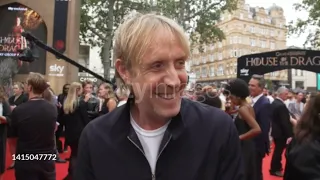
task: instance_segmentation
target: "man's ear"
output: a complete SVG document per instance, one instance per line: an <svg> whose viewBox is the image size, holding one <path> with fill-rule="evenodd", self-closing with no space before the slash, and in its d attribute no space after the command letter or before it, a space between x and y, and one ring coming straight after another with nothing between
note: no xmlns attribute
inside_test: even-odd
<svg viewBox="0 0 320 180"><path fill-rule="evenodd" d="M125 65L121 59L116 59L115 63L115 67L117 72L121 78L121 79L127 83L129 76L129 72L125 66Z"/></svg>

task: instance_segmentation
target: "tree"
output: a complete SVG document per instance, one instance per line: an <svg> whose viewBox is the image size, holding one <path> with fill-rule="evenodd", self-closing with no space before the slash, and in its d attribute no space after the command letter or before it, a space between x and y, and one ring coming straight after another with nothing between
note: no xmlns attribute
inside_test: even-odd
<svg viewBox="0 0 320 180"><path fill-rule="evenodd" d="M125 15L132 10L141 10L147 8L149 8L146 3L137 1L134 2L129 0L107 0L109 1L101 0L84 0L81 8L80 37L82 41L91 45L101 47L101 51L100 55L102 59L102 63L105 70L104 73L104 77L110 80L110 72L109 70L111 66L111 50L113 39L114 32L116 28L121 22Z"/></svg>
<svg viewBox="0 0 320 180"><path fill-rule="evenodd" d="M304 0L300 3L293 4L296 11L304 11L309 12L309 15L307 19L304 19L298 18L296 22L290 22L288 26L289 31L288 35L300 35L303 33L308 33L308 35L304 45L305 46L310 43L311 47L318 48L320 44L320 1L318 0Z"/></svg>
<svg viewBox="0 0 320 180"><path fill-rule="evenodd" d="M237 8L238 0L181 0L159 0L157 6L157 10L167 16L172 18L176 20L180 23L190 36L193 45L200 45L200 50L202 50L201 45L222 41L225 37L223 31L215 25L219 22L221 14L226 11L231 12Z"/></svg>
<svg viewBox="0 0 320 180"><path fill-rule="evenodd" d="M155 11L174 19L180 23L190 36L192 43L199 46L201 51L201 45L215 42L223 40L225 38L223 32L215 25L220 19L220 15L225 11L232 11L236 9L238 0L149 0L149 2L145 0L138 1L126 0L111 0L107 1L103 0L84 0L81 11L81 15L80 34L82 41L88 43L93 46L97 46L102 47L101 53L102 61L104 68L104 74L105 78L110 79L109 71L110 67L111 50L114 31L118 26L125 15L129 12L133 10L146 12L147 11Z"/></svg>

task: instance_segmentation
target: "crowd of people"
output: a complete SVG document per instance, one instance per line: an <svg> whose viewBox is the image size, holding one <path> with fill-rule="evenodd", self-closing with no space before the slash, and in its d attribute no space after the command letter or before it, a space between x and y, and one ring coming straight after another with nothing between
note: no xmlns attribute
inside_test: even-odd
<svg viewBox="0 0 320 180"><path fill-rule="evenodd" d="M270 169L270 175L282 177L286 180L313 180L320 177L320 161L320 94L306 95L300 92L293 94L285 87L280 87L275 93L269 93L263 76L254 75L248 83L240 79L231 80L221 89L214 86L198 86L192 91L185 90L188 79L185 67L185 63L190 54L189 42L180 26L174 21L163 16L152 14L137 14L126 19L116 32L114 43L114 55L118 88L114 90L113 85L105 83L100 84L96 92L92 81L74 82L63 86L62 93L56 96L43 76L38 73L31 73L25 83L15 83L13 87L14 96L6 97L4 91L0 91L0 147L0 175L5 171L6 144L8 143L14 162L11 167L15 169L16 180L56 180L55 162L65 162L59 158L59 153L70 148L69 169L65 180L145 179L186 180L263 180L262 163L265 156L270 154L270 149L274 144ZM281 164L282 153L286 147L286 165ZM59 139L64 131L65 143Z"/></svg>

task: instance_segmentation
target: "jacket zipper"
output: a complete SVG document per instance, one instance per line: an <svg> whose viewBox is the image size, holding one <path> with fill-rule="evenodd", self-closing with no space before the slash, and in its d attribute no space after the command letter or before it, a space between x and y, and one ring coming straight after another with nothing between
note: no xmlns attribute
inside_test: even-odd
<svg viewBox="0 0 320 180"><path fill-rule="evenodd" d="M157 157L157 162L161 154L166 147L170 141L172 137L172 136L171 134L169 138L159 153ZM143 150L132 140L131 140L129 136L127 136L127 137L131 143L133 143L145 157L146 159L146 156ZM152 173L152 180L156 180L156 178L155 174ZM155 168L155 173L156 171L156 166ZM151 166L150 169L151 171Z"/></svg>

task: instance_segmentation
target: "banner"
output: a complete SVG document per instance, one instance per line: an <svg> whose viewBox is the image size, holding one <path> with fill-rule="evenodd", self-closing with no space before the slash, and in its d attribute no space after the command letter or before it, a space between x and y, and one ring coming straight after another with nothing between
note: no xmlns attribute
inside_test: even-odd
<svg viewBox="0 0 320 180"><path fill-rule="evenodd" d="M286 49L282 50L268 52L255 54L246 55L238 58L237 63L237 77L249 81L252 75L256 74L263 75L272 72L287 69L298 69L305 70L313 72L318 73L320 72L320 51L307 50L299 49Z"/></svg>
<svg viewBox="0 0 320 180"><path fill-rule="evenodd" d="M47 39L47 29L45 23L38 13L31 9L21 4L17 3L12 3L0 7L0 61L9 61L11 62L6 62L10 67L14 67L18 66L18 74L27 74L30 72L37 72L45 74L46 64L46 52L43 50L39 50L39 60L34 62L30 64L25 62L18 61L17 58L19 55L18 50L26 48L28 46L28 42L26 40L21 34L22 32L27 31L31 32L35 36L45 43L46 43Z"/></svg>
<svg viewBox="0 0 320 180"><path fill-rule="evenodd" d="M66 42L67 30L68 10L69 1L61 1L57 0L55 1L54 18L54 22L53 41L53 47L61 53L64 53L66 49Z"/></svg>

